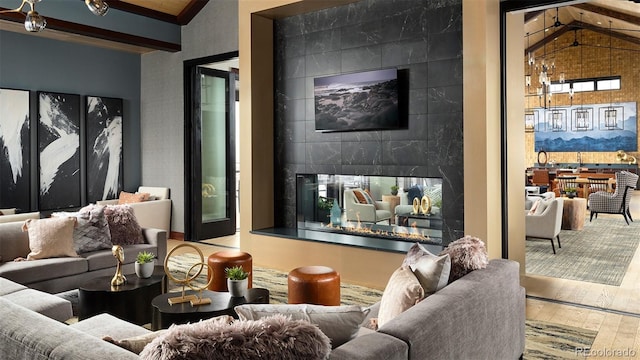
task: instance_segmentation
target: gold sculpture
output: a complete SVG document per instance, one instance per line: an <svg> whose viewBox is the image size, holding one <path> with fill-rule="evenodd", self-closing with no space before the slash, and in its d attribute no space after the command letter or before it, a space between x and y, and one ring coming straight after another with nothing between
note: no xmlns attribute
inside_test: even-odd
<svg viewBox="0 0 640 360"><path fill-rule="evenodd" d="M124 261L124 252L122 246L118 245L114 245L112 248L112 253L114 257L115 257L117 261L117 265L116 272L114 276L111 281L111 285L116 287L126 283L126 277L122 273L122 265Z"/></svg>
<svg viewBox="0 0 640 360"><path fill-rule="evenodd" d="M193 306L209 304L211 303L211 299L202 297L203 290L207 288L213 280L213 269L204 260L204 255L200 249L190 244L180 244L172 249L167 255L164 262L164 269L168 278L182 286L181 296L173 297L169 298L168 301L170 305L181 303L188 302ZM184 279L178 279L171 274L168 267L168 260L174 251L183 247L189 247L196 250L200 257L200 262L196 262L186 271ZM207 284L199 288L192 286L191 282L195 279L202 273L204 266L208 267L210 275L209 280ZM187 286L193 290L198 292L199 296L193 295L185 295L185 286ZM190 276L191 271L195 269L199 265L199 270L192 276Z"/></svg>
<svg viewBox="0 0 640 360"><path fill-rule="evenodd" d="M431 208L431 199L426 195L424 195L421 200L420 206L420 210L423 215L426 215L430 214Z"/></svg>

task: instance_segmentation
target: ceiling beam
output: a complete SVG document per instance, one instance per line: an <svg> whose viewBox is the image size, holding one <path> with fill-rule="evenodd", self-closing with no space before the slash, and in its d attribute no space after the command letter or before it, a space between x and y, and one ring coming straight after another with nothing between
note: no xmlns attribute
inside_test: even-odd
<svg viewBox="0 0 640 360"><path fill-rule="evenodd" d="M555 31L551 34L549 36L545 35L543 39L531 45L527 48L525 48L525 56L530 52L534 52L539 49L553 41L567 32L573 30L572 25L576 22L574 21L567 25L562 26L560 29Z"/></svg>
<svg viewBox="0 0 640 360"><path fill-rule="evenodd" d="M192 0L188 3L180 14L176 16L158 11L150 9L119 0L108 0L108 3L111 8L150 18L179 25L187 25L210 0Z"/></svg>
<svg viewBox="0 0 640 360"><path fill-rule="evenodd" d="M207 4L209 0L191 0L185 7L181 13L177 16L178 24L181 25L187 25L202 9Z"/></svg>
<svg viewBox="0 0 640 360"><path fill-rule="evenodd" d="M545 13L544 12L544 10L537 10L539 11L534 11L525 13L525 20L524 18L525 25L527 24L541 14Z"/></svg>
<svg viewBox="0 0 640 360"><path fill-rule="evenodd" d="M161 50L171 52L177 52L181 51L181 44L172 43L149 38L124 33L100 28L77 23L70 22L53 18L47 17L47 25L45 30L50 29L100 39L132 45L148 48L156 50ZM25 13L9 12L7 13L0 13L0 20L6 20L18 23L24 23ZM7 10L11 10L0 7L0 11Z"/></svg>
<svg viewBox="0 0 640 360"><path fill-rule="evenodd" d="M631 24L640 26L640 17L624 13L611 9L605 8L595 5L587 3L582 3L580 4L575 4L570 6L586 11L587 11L608 17L614 18Z"/></svg>

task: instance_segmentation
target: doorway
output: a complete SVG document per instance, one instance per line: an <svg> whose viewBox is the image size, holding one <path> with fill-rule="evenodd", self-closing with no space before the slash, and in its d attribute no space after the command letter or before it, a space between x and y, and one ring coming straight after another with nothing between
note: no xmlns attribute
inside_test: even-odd
<svg viewBox="0 0 640 360"><path fill-rule="evenodd" d="M239 168L236 137L238 121L238 82L239 78L238 61L238 51L215 56L186 61L184 65L185 81L185 240L198 241L236 234L238 225Z"/></svg>

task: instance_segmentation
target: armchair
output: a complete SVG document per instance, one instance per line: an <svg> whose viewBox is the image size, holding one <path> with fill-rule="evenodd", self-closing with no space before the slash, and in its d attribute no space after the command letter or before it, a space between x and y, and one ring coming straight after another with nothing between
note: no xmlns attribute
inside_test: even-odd
<svg viewBox="0 0 640 360"><path fill-rule="evenodd" d="M525 211L526 239L532 238L547 239L551 241L552 248L554 255L556 252L554 243L554 239L557 239L559 249L561 246L559 234L561 229L564 199L560 197L545 200L540 202L534 214L530 214L530 211Z"/></svg>
<svg viewBox="0 0 640 360"><path fill-rule="evenodd" d="M622 214L626 222L629 226L629 220L633 221L629 209L632 192L635 188L638 180L638 175L626 171L616 172L616 186L615 191L611 193L604 191L598 191L589 195L588 200L588 205L590 212L590 221L600 213L617 214Z"/></svg>
<svg viewBox="0 0 640 360"><path fill-rule="evenodd" d="M349 189L344 191L344 204L346 219L348 221L356 221L372 223L376 223L382 221L391 221L391 211L389 202L377 201L373 201L362 194L366 193L361 189ZM361 202L355 193L359 191L359 195L364 197L365 201Z"/></svg>

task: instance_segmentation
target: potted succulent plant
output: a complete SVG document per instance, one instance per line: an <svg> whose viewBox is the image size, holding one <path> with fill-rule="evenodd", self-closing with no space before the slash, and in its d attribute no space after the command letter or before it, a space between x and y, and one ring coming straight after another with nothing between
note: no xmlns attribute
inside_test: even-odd
<svg viewBox="0 0 640 360"><path fill-rule="evenodd" d="M229 268L225 268L225 274L227 278L227 285L229 292L232 297L244 297L248 288L248 280L249 272L244 271L244 270L240 265Z"/></svg>
<svg viewBox="0 0 640 360"><path fill-rule="evenodd" d="M135 264L135 272L138 277L143 278L149 278L153 273L155 265L154 263L155 255L152 253L146 251L142 251L137 254Z"/></svg>
<svg viewBox="0 0 640 360"><path fill-rule="evenodd" d="M568 198L574 198L577 194L577 189L573 187L566 187L564 190L564 191Z"/></svg>
<svg viewBox="0 0 640 360"><path fill-rule="evenodd" d="M394 185L390 187L391 191L391 194L395 196L396 195L398 194L399 187L396 185Z"/></svg>

